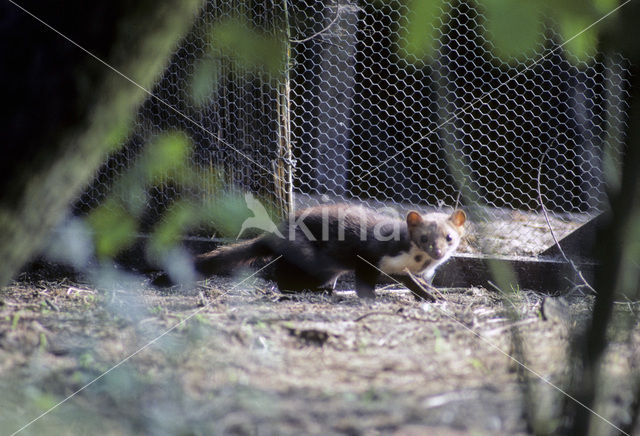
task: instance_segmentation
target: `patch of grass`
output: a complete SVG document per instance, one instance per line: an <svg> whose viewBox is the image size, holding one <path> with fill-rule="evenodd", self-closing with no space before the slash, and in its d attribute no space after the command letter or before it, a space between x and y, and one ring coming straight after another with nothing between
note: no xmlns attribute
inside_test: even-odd
<svg viewBox="0 0 640 436"><path fill-rule="evenodd" d="M85 368L87 369L92 368L95 363L95 360L92 354L88 352L86 352L81 354L78 358L78 362L80 366L80 367Z"/></svg>
<svg viewBox="0 0 640 436"><path fill-rule="evenodd" d="M481 360L477 358L470 358L469 361L473 368L483 373L484 374L488 374L489 372L488 370Z"/></svg>
<svg viewBox="0 0 640 436"><path fill-rule="evenodd" d="M437 354L450 350L450 348L447 342L443 339L441 331L437 327L433 326L433 332L435 337L434 348L434 352Z"/></svg>
<svg viewBox="0 0 640 436"><path fill-rule="evenodd" d="M21 313L20 311L16 311L13 315L13 317L11 323L11 328L12 330L16 330L18 326L19 321L21 317Z"/></svg>
<svg viewBox="0 0 640 436"><path fill-rule="evenodd" d="M39 336L39 343L40 351L45 351L47 347L48 343L47 338L44 332L41 332Z"/></svg>
<svg viewBox="0 0 640 436"><path fill-rule="evenodd" d="M165 313L166 311L166 309L160 305L158 305L151 308L150 307L150 312L153 314L161 315Z"/></svg>
<svg viewBox="0 0 640 436"><path fill-rule="evenodd" d="M49 313L50 311L49 305L48 305L45 300L41 301L39 305L40 307L40 312L44 315Z"/></svg>

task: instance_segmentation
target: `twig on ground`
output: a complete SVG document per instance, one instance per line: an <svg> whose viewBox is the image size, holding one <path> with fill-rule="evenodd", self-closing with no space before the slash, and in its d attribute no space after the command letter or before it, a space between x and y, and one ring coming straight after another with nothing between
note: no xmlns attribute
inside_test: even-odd
<svg viewBox="0 0 640 436"><path fill-rule="evenodd" d="M457 402L473 400L475 401L479 396L479 392L463 391L455 391L429 397L423 401L422 406L426 408L438 408L453 402Z"/></svg>
<svg viewBox="0 0 640 436"><path fill-rule="evenodd" d="M596 290L592 287L584 277L581 271L577 267L573 261L568 258L560 244L551 225L547 210L544 205L541 190L541 175L543 162L547 155L547 151L541 157L537 175L537 191L540 205L542 209L546 222L556 246L567 263L569 263L574 271L589 290L596 294L597 294Z"/></svg>
<svg viewBox="0 0 640 436"><path fill-rule="evenodd" d="M44 300L47 305L51 309L57 312L61 311L60 310L58 306L52 301L49 299L47 298Z"/></svg>
<svg viewBox="0 0 640 436"><path fill-rule="evenodd" d="M373 311L375 312L369 312L358 317L353 320L354 322L358 322L368 317L373 316L381 315L382 316L399 316L406 319L410 320L414 320L423 322L427 320L422 318L410 316L402 313L396 312Z"/></svg>
<svg viewBox="0 0 640 436"><path fill-rule="evenodd" d="M503 326L484 332L484 336L488 337L493 336L516 327L518 327L529 324L538 320L538 318L536 317L535 317L525 319Z"/></svg>

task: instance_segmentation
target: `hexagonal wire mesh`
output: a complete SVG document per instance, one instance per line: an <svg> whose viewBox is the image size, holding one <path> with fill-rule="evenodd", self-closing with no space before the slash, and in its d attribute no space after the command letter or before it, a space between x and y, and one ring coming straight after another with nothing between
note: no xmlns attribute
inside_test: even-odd
<svg viewBox="0 0 640 436"><path fill-rule="evenodd" d="M602 210L604 163L619 161L627 108L627 63L620 57L597 57L587 61L571 60L549 28L539 51L545 57L507 64L494 55L486 35L483 14L464 1L449 7L440 26L437 51L429 63L414 62L401 48L407 7L403 1L359 2L354 0L210 1L173 57L171 64L152 92L192 120L149 98L139 113L135 131L122 151L112 156L78 204L88 210L103 199L114 176L123 172L147 140L161 131L178 128L188 133L194 144L193 162L199 169L221 168L229 187L256 192L282 210L325 201L357 201L376 207L389 204L402 211L411 208L429 210L455 205L461 184L465 187L467 207L473 202L480 214L473 231L483 234L483 244L471 237L462 250L524 255L534 255L553 243L538 203L537 176L540 159L546 152L541 189L555 229L562 236ZM207 32L219 19L242 15L262 31L288 40L286 71L276 74L263 71L247 73L210 47ZM215 61L215 91L200 106L187 97L195 66L203 57ZM172 199L185 191L183 187L168 184L150 194L150 223ZM201 198L216 195L213 187L197 193Z"/></svg>

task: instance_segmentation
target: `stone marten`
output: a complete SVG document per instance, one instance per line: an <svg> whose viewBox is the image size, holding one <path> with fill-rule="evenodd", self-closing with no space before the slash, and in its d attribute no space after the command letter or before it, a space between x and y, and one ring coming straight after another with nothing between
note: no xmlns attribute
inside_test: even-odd
<svg viewBox="0 0 640 436"><path fill-rule="evenodd" d="M195 262L196 270L205 277L213 274L228 275L236 268L260 260L269 260L281 256L273 265L272 277L281 291L317 290L331 287L340 275L349 271L355 271L356 289L357 295L362 298L375 298L374 289L382 271L404 284L415 294L424 298L430 297L407 276L407 270L428 280L434 275L436 268L448 259L458 247L463 234L466 215L462 210L455 210L452 214L436 213L422 214L411 210L403 220L359 206L337 204L317 206L301 210L278 226L278 232L268 233L253 239L219 248L196 257Z"/></svg>

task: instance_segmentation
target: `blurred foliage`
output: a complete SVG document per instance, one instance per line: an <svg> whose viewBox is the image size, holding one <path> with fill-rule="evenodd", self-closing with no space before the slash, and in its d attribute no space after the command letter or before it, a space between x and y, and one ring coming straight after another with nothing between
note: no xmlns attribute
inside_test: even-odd
<svg viewBox="0 0 640 436"><path fill-rule="evenodd" d="M105 133L104 143L106 153L111 152L119 149L125 141L130 132L133 122L133 115L131 112L123 111L121 116L115 119L114 125Z"/></svg>
<svg viewBox="0 0 640 436"><path fill-rule="evenodd" d="M440 34L439 29L448 10L449 3L442 0L424 1L426 0L411 0L408 2L409 12L405 20L400 25L401 32L400 39L401 42L400 47L406 54L417 59L421 59L432 56L435 50L437 38Z"/></svg>
<svg viewBox="0 0 640 436"><path fill-rule="evenodd" d="M123 248L129 245L135 237L137 229L137 220L113 197L105 202L88 217L88 221L95 234L95 245L97 253L100 257L113 257Z"/></svg>
<svg viewBox="0 0 640 436"><path fill-rule="evenodd" d="M201 107L205 105L215 97L220 86L224 72L240 75L248 73L258 74L263 72L277 78L284 68L286 44L284 40L276 35L263 32L250 23L246 17L232 17L220 20L211 26L207 32L208 43L203 56L195 62L188 89L190 99L196 106Z"/></svg>
<svg viewBox="0 0 640 436"><path fill-rule="evenodd" d="M165 213L163 219L155 228L149 246L149 250L154 258L159 258L164 250L179 243L184 232L188 229L196 225L199 221L199 215L198 210L191 202L179 201L172 204Z"/></svg>
<svg viewBox="0 0 640 436"><path fill-rule="evenodd" d="M0 266L0 285L6 285L24 265L41 251L53 228L63 221L70 205L92 179L108 153L122 146L140 106L147 97L145 90L150 89L168 63L178 41L187 32L203 3L199 0L171 0L161 3L142 0L134 3L123 1L66 1L63 8L55 2L5 2L0 6L3 64L12 66L2 69L3 82L8 84L2 101L11 108L3 130L3 150L0 207L0 237L3 262Z"/></svg>
<svg viewBox="0 0 640 436"><path fill-rule="evenodd" d="M492 44L492 49L502 60L523 59L530 58L535 54L535 50L539 48L544 36L543 27L541 17L543 2L536 1L479 0L479 7L485 11L487 35Z"/></svg>
<svg viewBox="0 0 640 436"><path fill-rule="evenodd" d="M183 132L168 132L157 137L146 147L142 154L130 169L116 182L108 199L104 202L88 216L87 220L94 232L94 239L97 255L101 258L108 258L114 256L123 249L131 245L135 238L139 225L139 220L148 204L146 192L151 187L169 180L174 180L180 183L188 182L188 158L192 147L189 139Z"/></svg>
<svg viewBox="0 0 640 436"><path fill-rule="evenodd" d="M202 169L191 164L191 141L183 132L174 131L159 135L147 145L140 156L127 172L116 181L108 198L88 216L87 221L93 231L96 253L100 259L112 258L135 242L143 216L149 203L148 190L168 185L179 186L184 193L170 205L151 231L151 237L146 248L149 258L157 263L171 247L179 245L184 235L195 228L202 227L214 228L220 237L237 238L243 221L251 215L241 190L231 188L228 179L222 171L214 168ZM269 207L269 202L263 202L270 216L279 216L274 209ZM210 198L202 198L212 192L216 194Z"/></svg>
<svg viewBox="0 0 640 436"><path fill-rule="evenodd" d="M215 198L200 199L188 198L179 198L170 205L154 228L146 251L152 260L159 260L169 248L178 244L189 230L205 225L215 228L222 237L237 237L242 222L250 215L246 203L239 191L229 187L228 179L221 170L213 168L203 169L190 164L191 142L184 132L175 131L161 134L148 144L133 166L117 180L108 199L88 216L88 222L94 232L94 240L98 258L111 258L133 244L140 227L139 223L148 204L148 189L173 184L182 190L204 194L216 192ZM236 74L265 72L275 76L283 69L285 43L276 36L263 33L243 17L233 17L218 21L208 30L209 48L201 58L195 61L187 95L196 106L203 107L214 98L220 85L221 76L224 66L231 64ZM112 135L114 144L122 139L121 131L115 129ZM268 210L274 217L279 215L273 210Z"/></svg>
<svg viewBox="0 0 640 436"><path fill-rule="evenodd" d="M195 66L194 71L189 88L192 102L198 107L202 107L214 97L218 88L220 64L217 59L210 59L208 58L197 61Z"/></svg>
<svg viewBox="0 0 640 436"><path fill-rule="evenodd" d="M223 20L214 25L210 34L210 43L213 48L220 51L223 55L235 61L240 68L256 72L264 70L272 74L277 74L282 71L283 65L285 45L282 39L272 35L264 34L255 29L246 19L240 17Z"/></svg>
<svg viewBox="0 0 640 436"><path fill-rule="evenodd" d="M555 27L561 38L560 44L565 43L564 48L570 55L571 60L585 61L595 54L597 49L598 33L607 25L603 23L585 30L589 26L614 9L619 4L614 0L568 0L564 1L542 0L474 0L477 7L483 11L485 19L484 25L493 52L504 61L521 61L532 58L542 47L545 22ZM448 8L448 3L441 1L408 0L409 13L401 39L401 46L407 54L419 59L423 59L433 56L443 24L443 17Z"/></svg>
<svg viewBox="0 0 640 436"><path fill-rule="evenodd" d="M218 189L218 195L214 198L200 203L189 200L180 200L172 204L167 210L160 221L153 230L147 250L150 258L156 260L161 259L168 249L180 243L185 233L192 229L205 224L216 229L220 236L230 238L235 238L240 230L241 223L249 216L249 211L241 194L223 189L221 184Z"/></svg>
<svg viewBox="0 0 640 436"><path fill-rule="evenodd" d="M145 151L140 161L140 167L144 171L145 179L152 183L157 183L161 181L166 177L173 178L180 178L188 164L187 159L191 149L191 145L187 136L181 132L173 132L159 136Z"/></svg>
<svg viewBox="0 0 640 436"><path fill-rule="evenodd" d="M235 238L240 230L242 222L249 216L247 206L244 197L232 192L222 192L215 202L210 202L206 207L207 218L211 220L215 228L219 230L223 236Z"/></svg>

